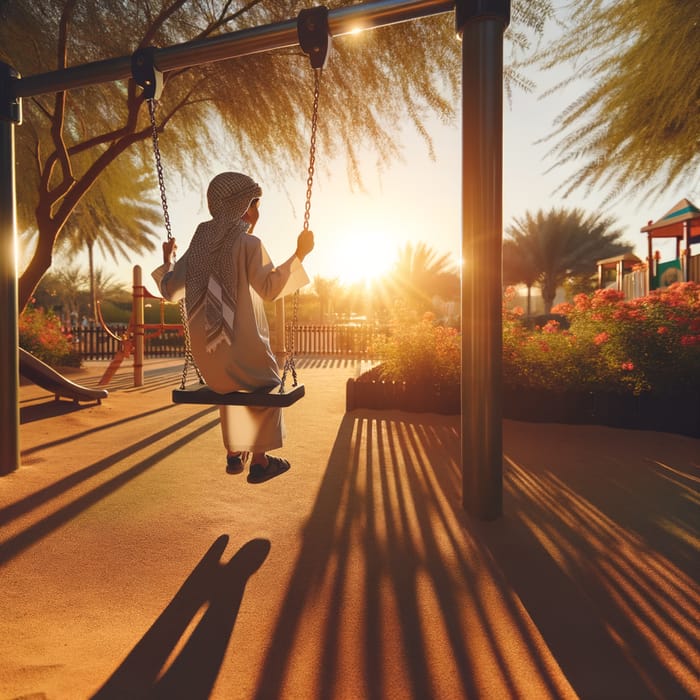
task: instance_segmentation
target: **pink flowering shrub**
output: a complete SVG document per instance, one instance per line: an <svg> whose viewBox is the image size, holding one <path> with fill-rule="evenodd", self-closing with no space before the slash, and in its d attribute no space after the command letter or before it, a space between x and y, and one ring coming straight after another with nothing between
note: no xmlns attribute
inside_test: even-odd
<svg viewBox="0 0 700 700"><path fill-rule="evenodd" d="M427 313L420 322L396 321L390 335L377 339L373 346L373 352L382 362L378 375L383 380L443 384L459 382L461 369L460 358L461 347L460 336L456 329L435 324L432 313Z"/></svg>
<svg viewBox="0 0 700 700"><path fill-rule="evenodd" d="M551 311L567 318L569 329L561 330L552 322L532 332L526 331L513 314L504 313L504 379L507 385L568 390L630 392L636 395L647 392L666 394L696 392L700 390L700 284L690 282L675 284L663 290L657 290L643 298L625 301L620 293L613 290L599 290L589 295L581 294L576 296L573 304L562 304Z"/></svg>
<svg viewBox="0 0 700 700"><path fill-rule="evenodd" d="M71 348L70 337L65 335L62 331L60 321L54 313L38 307L28 306L18 318L19 346L31 353L44 362L54 367L63 366L80 366L80 358Z"/></svg>
<svg viewBox="0 0 700 700"><path fill-rule="evenodd" d="M505 387L539 389L559 392L574 391L628 394L691 395L700 393L700 283L677 283L666 289L655 291L643 298L627 301L615 290L603 290L576 296L572 304L562 304L551 311L563 321L550 320L542 326L529 331L523 322L521 309L503 310L503 377ZM397 321L390 335L376 342L373 350L382 363L371 375L390 381L445 383L460 382L461 335L455 329L436 325L429 314L420 321Z"/></svg>

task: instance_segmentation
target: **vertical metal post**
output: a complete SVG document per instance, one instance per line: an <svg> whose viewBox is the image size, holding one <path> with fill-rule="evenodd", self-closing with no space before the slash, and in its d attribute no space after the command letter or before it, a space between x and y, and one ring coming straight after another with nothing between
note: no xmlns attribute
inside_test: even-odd
<svg viewBox="0 0 700 700"><path fill-rule="evenodd" d="M19 433L19 374L17 265L14 126L21 123L21 103L12 97L11 80L18 77L18 73L9 65L0 62L0 475L8 474L20 466Z"/></svg>
<svg viewBox="0 0 700 700"><path fill-rule="evenodd" d="M144 334L145 312L144 304L145 292L142 282L142 270L139 265L135 265L133 269L134 341L134 387L138 387L143 386L144 380Z"/></svg>
<svg viewBox="0 0 700 700"><path fill-rule="evenodd" d="M510 18L510 0L458 0L456 4L456 24L463 43L462 128L462 333L462 437L463 505L469 513L483 520L496 519L502 512L502 226L503 35Z"/></svg>

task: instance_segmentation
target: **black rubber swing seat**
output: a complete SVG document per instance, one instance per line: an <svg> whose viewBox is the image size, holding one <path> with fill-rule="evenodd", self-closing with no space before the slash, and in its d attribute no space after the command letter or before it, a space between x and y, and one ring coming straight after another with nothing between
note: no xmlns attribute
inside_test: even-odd
<svg viewBox="0 0 700 700"><path fill-rule="evenodd" d="M305 389L303 383L280 392L278 387L266 388L251 392L234 392L223 394L215 392L206 385L197 384L183 389L176 389L172 391L172 399L174 403L183 404L239 405L244 406L279 407L288 407L300 399L305 395Z"/></svg>

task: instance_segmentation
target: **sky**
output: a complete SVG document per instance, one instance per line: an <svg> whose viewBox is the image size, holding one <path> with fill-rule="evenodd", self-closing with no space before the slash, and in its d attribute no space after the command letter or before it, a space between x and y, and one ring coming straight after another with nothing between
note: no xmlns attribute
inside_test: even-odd
<svg viewBox="0 0 700 700"><path fill-rule="evenodd" d="M317 246L304 262L310 277L334 278L345 284L379 276L390 267L397 250L407 243L424 242L440 255L448 254L458 267L461 254L461 130L458 116L454 124L444 125L433 119L427 126L434 145L435 158L431 160L426 142L407 125L400 129L403 158L378 172L371 153L365 154L364 191L350 185L344 159L326 160L319 140L310 222ZM647 255L646 235L639 231L648 221L658 219L684 196L699 204L700 193L681 188L669 190L652 202L621 200L601 210L606 192L575 192L566 199L555 190L572 170L552 168L553 160L546 154L552 145L538 142L552 132L554 119L583 87L575 82L564 91L543 98L539 96L570 69L562 65L560 73L527 74L537 82L537 89L529 94L515 87L510 104L504 100L503 181L503 228L528 211L547 210L554 207L581 208L587 213L601 212L614 217L625 241L635 246L634 252L642 259ZM296 182L288 181L284 190L262 181L264 193L255 234L263 240L274 262L281 263L294 252L296 236L302 228L307 175L304 169ZM183 191L176 173L170 174L165 163L171 225L180 251L185 250L198 222L209 218L202 191ZM96 255L96 264L126 286L131 286L133 264L142 266L145 287L155 292L149 273L163 261L159 250L115 265L112 260ZM218 163L213 159L210 173L200 173L205 183L222 170L247 170L245 163ZM671 244L663 243L659 246L663 261L674 256ZM322 102L319 119L323 120L323 110L337 108Z"/></svg>

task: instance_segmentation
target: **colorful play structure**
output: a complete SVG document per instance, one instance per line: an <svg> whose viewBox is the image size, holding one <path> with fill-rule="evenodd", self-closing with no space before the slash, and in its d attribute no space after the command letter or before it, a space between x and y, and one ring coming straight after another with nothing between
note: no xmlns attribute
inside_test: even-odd
<svg viewBox="0 0 700 700"><path fill-rule="evenodd" d="M134 387L142 386L144 380L143 369L145 349L145 340L149 337L153 338L161 336L165 331L173 331L183 336L183 327L181 323L165 323L165 312L166 300L150 293L142 283L142 271L140 266L134 266L133 271L133 289L131 318L127 327L123 332L118 334L111 330L103 318L100 300L96 305L96 311L97 319L102 328L115 340L119 342L119 349L114 356L99 382L100 386L108 385L124 360L133 357ZM152 299L158 302L160 310L160 323L145 323L145 307L146 299Z"/></svg>
<svg viewBox="0 0 700 700"><path fill-rule="evenodd" d="M692 246L700 243L700 210L692 202L684 198L656 221L649 221L647 225L641 228L641 232L647 233L648 253L645 261L630 253L597 261L599 288L613 288L624 293L625 299L633 299L645 296L652 290L667 287L674 283L687 281L700 282L700 253L693 254ZM675 255L671 260L662 261L658 250L654 252L654 241L675 239Z"/></svg>

